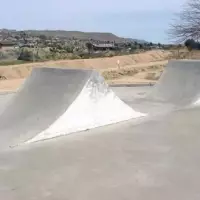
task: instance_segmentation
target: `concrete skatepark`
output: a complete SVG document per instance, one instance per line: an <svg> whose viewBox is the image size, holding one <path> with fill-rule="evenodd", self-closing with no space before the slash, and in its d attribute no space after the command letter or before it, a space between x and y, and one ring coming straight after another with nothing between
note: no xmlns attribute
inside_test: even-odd
<svg viewBox="0 0 200 200"><path fill-rule="evenodd" d="M182 60L178 61L170 61L158 82L155 86L131 87L108 87L100 75L92 70L72 70L50 69L41 68L34 70L18 91L11 93L0 93L0 199L16 200L43 199L57 200L76 199L86 200L95 199L119 199L158 200L179 199L183 200L190 199L200 199L200 174L199 149L200 143L199 128L200 69L200 61Z"/></svg>

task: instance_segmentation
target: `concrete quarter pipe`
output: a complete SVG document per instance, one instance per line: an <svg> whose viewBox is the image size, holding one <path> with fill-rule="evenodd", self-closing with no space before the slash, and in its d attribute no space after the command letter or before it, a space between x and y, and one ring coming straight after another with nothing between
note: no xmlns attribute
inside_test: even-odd
<svg viewBox="0 0 200 200"><path fill-rule="evenodd" d="M200 61L196 60L173 60L168 63L159 81L155 86L152 91L148 96L148 99L165 102L180 106L185 106L193 104L195 104L199 102L200 96Z"/></svg>
<svg viewBox="0 0 200 200"><path fill-rule="evenodd" d="M75 132L110 124L135 118L144 116L146 115L139 112L136 112L119 99L111 90L98 73L92 70L86 70L42 68L35 68L25 82L18 92L13 98L1 115L0 125L1 143L5 145L14 146L24 142L32 142L40 140L43 140Z"/></svg>

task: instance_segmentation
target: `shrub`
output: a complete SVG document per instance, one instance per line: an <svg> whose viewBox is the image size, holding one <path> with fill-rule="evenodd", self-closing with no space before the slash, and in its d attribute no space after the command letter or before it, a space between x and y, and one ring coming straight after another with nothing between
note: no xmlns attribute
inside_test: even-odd
<svg viewBox="0 0 200 200"><path fill-rule="evenodd" d="M33 55L34 57L33 53L34 52L32 52L27 49L23 49L20 54L18 58L18 60L29 61L33 60Z"/></svg>

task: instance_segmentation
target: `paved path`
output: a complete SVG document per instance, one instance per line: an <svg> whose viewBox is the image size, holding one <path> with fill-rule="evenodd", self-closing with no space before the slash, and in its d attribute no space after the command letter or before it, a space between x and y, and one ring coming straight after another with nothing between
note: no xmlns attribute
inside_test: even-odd
<svg viewBox="0 0 200 200"><path fill-rule="evenodd" d="M199 170L200 166L199 155L200 141L199 128L200 130L199 119L200 110L192 110L178 111L164 117L154 118L150 121L140 124L129 122L112 126L100 128L83 133L79 133L53 140L25 147L7 152L0 152L0 199L13 200L56 200L74 199L89 200L118 200L125 199L130 200L134 199L143 200L167 200L172 199L177 200L199 200L200 196L199 186L200 184L200 174Z"/></svg>

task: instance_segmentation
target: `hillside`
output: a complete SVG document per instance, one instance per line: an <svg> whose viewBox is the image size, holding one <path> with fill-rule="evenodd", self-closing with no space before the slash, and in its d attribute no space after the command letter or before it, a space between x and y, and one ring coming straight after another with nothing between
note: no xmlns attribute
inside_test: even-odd
<svg viewBox="0 0 200 200"><path fill-rule="evenodd" d="M27 30L26 32L35 36L41 35L45 35L50 37L69 38L73 38L73 37L78 39L87 40L91 39L96 40L106 40L111 41L116 40L120 40L120 37L117 36L111 33L107 33L91 32L72 31L54 30Z"/></svg>
<svg viewBox="0 0 200 200"><path fill-rule="evenodd" d="M56 30L23 30L23 31L31 36L37 36L44 35L48 37L52 37L65 38L74 38L82 40L90 40L90 39L98 41L109 41L124 42L125 40L128 41L141 41L141 40L134 39L128 38L124 38L117 36L116 35L112 33L102 32L88 32L74 31ZM2 37L6 37L10 34L15 35L22 31L14 30L4 29L0 29L0 35L4 36ZM143 43L144 41L142 39Z"/></svg>

